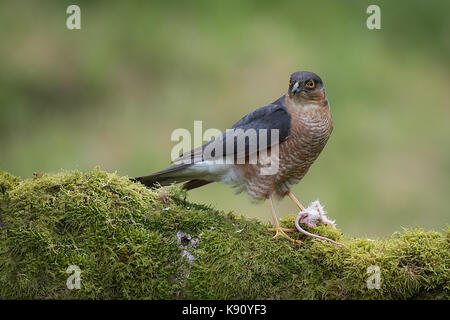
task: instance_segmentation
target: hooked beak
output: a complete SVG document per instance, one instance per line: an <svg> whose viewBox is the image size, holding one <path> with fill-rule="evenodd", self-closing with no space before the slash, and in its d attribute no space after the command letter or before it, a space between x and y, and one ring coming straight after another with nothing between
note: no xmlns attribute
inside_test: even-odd
<svg viewBox="0 0 450 320"><path fill-rule="evenodd" d="M299 82L296 82L293 86L291 90L291 91L294 95L298 92L300 91L299 86Z"/></svg>

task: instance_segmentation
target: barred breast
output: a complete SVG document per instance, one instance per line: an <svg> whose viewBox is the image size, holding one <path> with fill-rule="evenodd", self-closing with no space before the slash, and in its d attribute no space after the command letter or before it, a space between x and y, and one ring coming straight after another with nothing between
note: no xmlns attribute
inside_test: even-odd
<svg viewBox="0 0 450 320"><path fill-rule="evenodd" d="M302 179L325 146L331 134L333 127L329 106L324 106L309 105L300 110L294 110L291 112L292 120L292 127L289 139L280 145L280 160L279 171L276 178L275 191L278 196L285 196L291 187L296 184Z"/></svg>
<svg viewBox="0 0 450 320"><path fill-rule="evenodd" d="M280 144L279 149L279 167L277 173L270 175L261 175L259 165L245 165L242 172L245 176L245 189L252 200L256 201L266 198L273 193L280 198L285 196L293 185L297 184L302 179L325 146L332 132L333 126L329 105L324 106L314 105L308 105L299 107L287 107L291 116L291 131L288 139Z"/></svg>

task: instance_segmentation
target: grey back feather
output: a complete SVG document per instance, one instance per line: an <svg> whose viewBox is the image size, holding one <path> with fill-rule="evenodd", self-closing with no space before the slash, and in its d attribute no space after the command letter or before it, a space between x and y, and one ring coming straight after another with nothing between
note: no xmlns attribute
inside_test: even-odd
<svg viewBox="0 0 450 320"><path fill-rule="evenodd" d="M191 163L207 160L218 160L214 151L217 151L221 157L232 156L235 158L246 158L252 155L251 151L260 151L286 140L290 134L291 118L284 104L284 100L285 96L283 96L271 104L259 108L253 111L242 118L231 127L232 135L225 133L218 137L211 140L199 147L185 153L171 162L173 163L183 161ZM252 129L256 130L256 141L252 141L248 136L244 136ZM278 139L272 143L271 129L278 129ZM246 141L243 150L238 150L238 141ZM262 129L266 130L266 137L262 135ZM206 150L214 150L210 155ZM227 148L227 144L231 144L232 148ZM233 141L229 142L230 136ZM256 144L256 147L251 144Z"/></svg>

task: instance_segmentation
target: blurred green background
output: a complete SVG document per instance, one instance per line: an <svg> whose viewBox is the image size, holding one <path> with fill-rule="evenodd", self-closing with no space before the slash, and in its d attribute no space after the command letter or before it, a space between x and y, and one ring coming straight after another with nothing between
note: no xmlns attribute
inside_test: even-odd
<svg viewBox="0 0 450 320"><path fill-rule="evenodd" d="M0 9L0 168L24 178L35 172L56 172L62 169L89 170L97 164L106 170L129 176L144 175L169 165L171 149L177 143L169 141L172 130L179 128L193 129L193 120L203 120L203 128L217 128L224 130L251 110L275 100L286 91L289 74L299 70L313 71L320 75L325 83L335 125L333 134L322 154L307 175L293 191L305 205L318 198L345 234L356 236L384 236L403 227L418 226L440 230L450 221L450 34L450 1L164 1L55 1L1 1ZM244 194L235 196L228 186L214 184L191 192L188 198L269 222L271 214L267 203L252 205ZM66 25L66 7L77 3L81 8L81 30L67 30ZM366 9L371 3L381 6L381 30L368 30ZM276 206L279 216L297 212L294 204L287 198Z"/></svg>

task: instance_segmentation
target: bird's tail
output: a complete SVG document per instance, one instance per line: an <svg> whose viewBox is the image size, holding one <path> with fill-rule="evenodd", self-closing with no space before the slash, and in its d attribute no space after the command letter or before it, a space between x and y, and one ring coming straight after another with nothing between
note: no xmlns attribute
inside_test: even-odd
<svg viewBox="0 0 450 320"><path fill-rule="evenodd" d="M199 179L195 179L192 174L186 170L191 164L181 163L160 171L147 175L134 178L133 180L141 183L150 188L155 188L159 186L166 186L175 183L179 183L187 181L183 186L183 189L190 190L204 185L213 182Z"/></svg>
<svg viewBox="0 0 450 320"><path fill-rule="evenodd" d="M188 180L189 178L183 176L183 171L190 165L182 163L183 164L178 164L157 172L147 175L134 178L134 180L139 182L143 184L148 187L153 188L159 185L164 186L174 183L182 182Z"/></svg>

